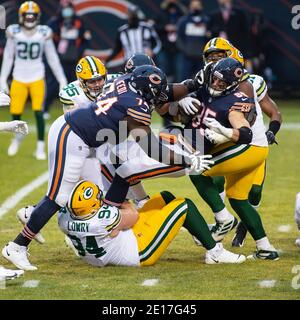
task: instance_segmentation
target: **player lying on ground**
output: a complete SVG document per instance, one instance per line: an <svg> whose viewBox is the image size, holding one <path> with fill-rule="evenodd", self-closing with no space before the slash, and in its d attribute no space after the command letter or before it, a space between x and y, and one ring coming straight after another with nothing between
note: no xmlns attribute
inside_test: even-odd
<svg viewBox="0 0 300 320"><path fill-rule="evenodd" d="M245 256L233 253L224 249L221 243L216 243L212 237L204 219L193 202L185 198L175 198L170 192L164 191L152 197L138 212L129 202L125 202L118 208L114 206L102 205L101 192L98 186L88 181L81 181L76 185L71 194L66 208L61 209L58 215L59 228L69 237L81 258L88 263L95 266L115 265L130 266L149 266L155 264L178 233L182 226L201 241L206 249L205 263L209 264L226 263L241 263L245 261Z"/></svg>

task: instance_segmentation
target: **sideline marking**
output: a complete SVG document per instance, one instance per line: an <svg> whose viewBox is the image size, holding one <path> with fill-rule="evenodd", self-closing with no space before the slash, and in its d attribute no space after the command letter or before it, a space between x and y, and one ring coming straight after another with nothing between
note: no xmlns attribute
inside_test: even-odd
<svg viewBox="0 0 300 320"><path fill-rule="evenodd" d="M146 280L140 285L145 286L155 286L158 282L160 280L156 279L148 279Z"/></svg>
<svg viewBox="0 0 300 320"><path fill-rule="evenodd" d="M288 233L292 228L292 226L288 224L289 225L281 225L278 227L278 231L284 233Z"/></svg>
<svg viewBox="0 0 300 320"><path fill-rule="evenodd" d="M46 182L47 182L49 176L48 171L47 171L31 182L20 189L14 194L5 200L0 207L0 219L10 210L14 208L21 200L37 188L39 187Z"/></svg>
<svg viewBox="0 0 300 320"><path fill-rule="evenodd" d="M264 280L259 282L258 283L261 288L271 288L275 287L277 280Z"/></svg>
<svg viewBox="0 0 300 320"><path fill-rule="evenodd" d="M22 286L22 287L27 288L34 288L38 287L38 286L40 282L40 280L27 280L29 281L25 281L23 285Z"/></svg>

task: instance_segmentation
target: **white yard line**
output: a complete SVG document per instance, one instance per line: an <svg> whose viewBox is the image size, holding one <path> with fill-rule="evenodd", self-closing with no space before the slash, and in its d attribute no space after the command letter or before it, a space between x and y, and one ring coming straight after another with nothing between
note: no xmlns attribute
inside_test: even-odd
<svg viewBox="0 0 300 320"><path fill-rule="evenodd" d="M280 232L284 233L288 233L292 228L292 226L288 224L289 225L280 225L277 230Z"/></svg>
<svg viewBox="0 0 300 320"><path fill-rule="evenodd" d="M1 204L0 209L0 219L10 210L14 208L22 199L32 192L37 188L44 184L48 179L48 172L45 172L37 178L17 191L17 192L8 198Z"/></svg>
<svg viewBox="0 0 300 320"><path fill-rule="evenodd" d="M260 287L261 288L271 288L275 287L277 280L262 280L264 281L259 281L258 284Z"/></svg>
<svg viewBox="0 0 300 320"><path fill-rule="evenodd" d="M34 288L38 287L38 286L40 282L40 280L27 280L29 281L25 281L23 285L22 286L22 287L27 288Z"/></svg>
<svg viewBox="0 0 300 320"><path fill-rule="evenodd" d="M145 286L154 286L160 281L157 279L147 279L140 285Z"/></svg>

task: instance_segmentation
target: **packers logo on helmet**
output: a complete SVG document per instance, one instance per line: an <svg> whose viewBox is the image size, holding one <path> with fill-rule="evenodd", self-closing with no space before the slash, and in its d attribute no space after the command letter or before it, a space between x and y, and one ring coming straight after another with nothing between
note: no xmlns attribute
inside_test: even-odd
<svg viewBox="0 0 300 320"><path fill-rule="evenodd" d="M39 23L41 12L39 5L33 1L26 1L20 6L19 11L19 24L23 26L28 29L32 29Z"/></svg>
<svg viewBox="0 0 300 320"><path fill-rule="evenodd" d="M93 99L94 99L101 93L106 80L107 72L106 68L99 58L93 56L86 56L81 58L78 63L76 67L76 75L84 92Z"/></svg>
<svg viewBox="0 0 300 320"><path fill-rule="evenodd" d="M88 218L92 215L101 207L102 201L101 196L102 198L102 192L98 186L93 183L89 181L83 180L78 183L74 188L69 198L67 205L68 208L73 217L76 217L76 219Z"/></svg>

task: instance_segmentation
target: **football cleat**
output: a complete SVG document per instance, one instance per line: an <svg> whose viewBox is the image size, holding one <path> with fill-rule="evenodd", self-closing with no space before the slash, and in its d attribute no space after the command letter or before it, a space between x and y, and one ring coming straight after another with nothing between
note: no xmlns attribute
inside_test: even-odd
<svg viewBox="0 0 300 320"><path fill-rule="evenodd" d="M214 250L210 250L206 252L205 259L205 263L208 264L212 264L231 263L243 263L246 259L247 258L243 255L233 253L223 248L222 244L220 243L219 243L215 246L219 246Z"/></svg>
<svg viewBox="0 0 300 320"><path fill-rule="evenodd" d="M39 160L46 160L47 156L46 158L46 153L43 151L38 151L38 150L33 154L36 159Z"/></svg>
<svg viewBox="0 0 300 320"><path fill-rule="evenodd" d="M232 240L232 247L242 247L244 245L245 237L246 239L247 230L245 226L242 221L240 221L237 226L235 235L233 239Z"/></svg>
<svg viewBox="0 0 300 320"><path fill-rule="evenodd" d="M20 222L24 225L28 222L32 213L36 206L35 205L33 206L27 206L17 211L17 217ZM45 240L41 233L37 233L34 238L37 242L41 244L45 243Z"/></svg>
<svg viewBox="0 0 300 320"><path fill-rule="evenodd" d="M216 224L212 227L211 232L213 239L217 242L222 241L228 232L235 228L238 222L238 220L233 216L231 216L231 218L222 222L220 222L216 221Z"/></svg>
<svg viewBox="0 0 300 320"><path fill-rule="evenodd" d="M7 269L1 266L0 267L0 280L2 279L7 280L11 280L19 277L24 274L24 271L22 270L15 270Z"/></svg>
<svg viewBox="0 0 300 320"><path fill-rule="evenodd" d="M259 260L257 259L266 260L279 260L279 255L275 248L272 246L271 245L268 249L268 250L261 249L257 249L252 255L247 256L247 259L252 260Z"/></svg>
<svg viewBox="0 0 300 320"><path fill-rule="evenodd" d="M29 262L28 257L29 253L27 251L27 247L25 246L21 246L13 242L9 242L2 250L2 254L4 258L5 258L12 263L18 268L22 270L29 271L33 271L38 269L34 266Z"/></svg>
<svg viewBox="0 0 300 320"><path fill-rule="evenodd" d="M137 210L141 209L150 198L148 195L146 198L139 200L135 200L133 201L135 206Z"/></svg>
<svg viewBox="0 0 300 320"><path fill-rule="evenodd" d="M8 156L15 156L17 153L21 144L21 141L15 138L14 138L11 143L9 147L7 152L8 154Z"/></svg>

